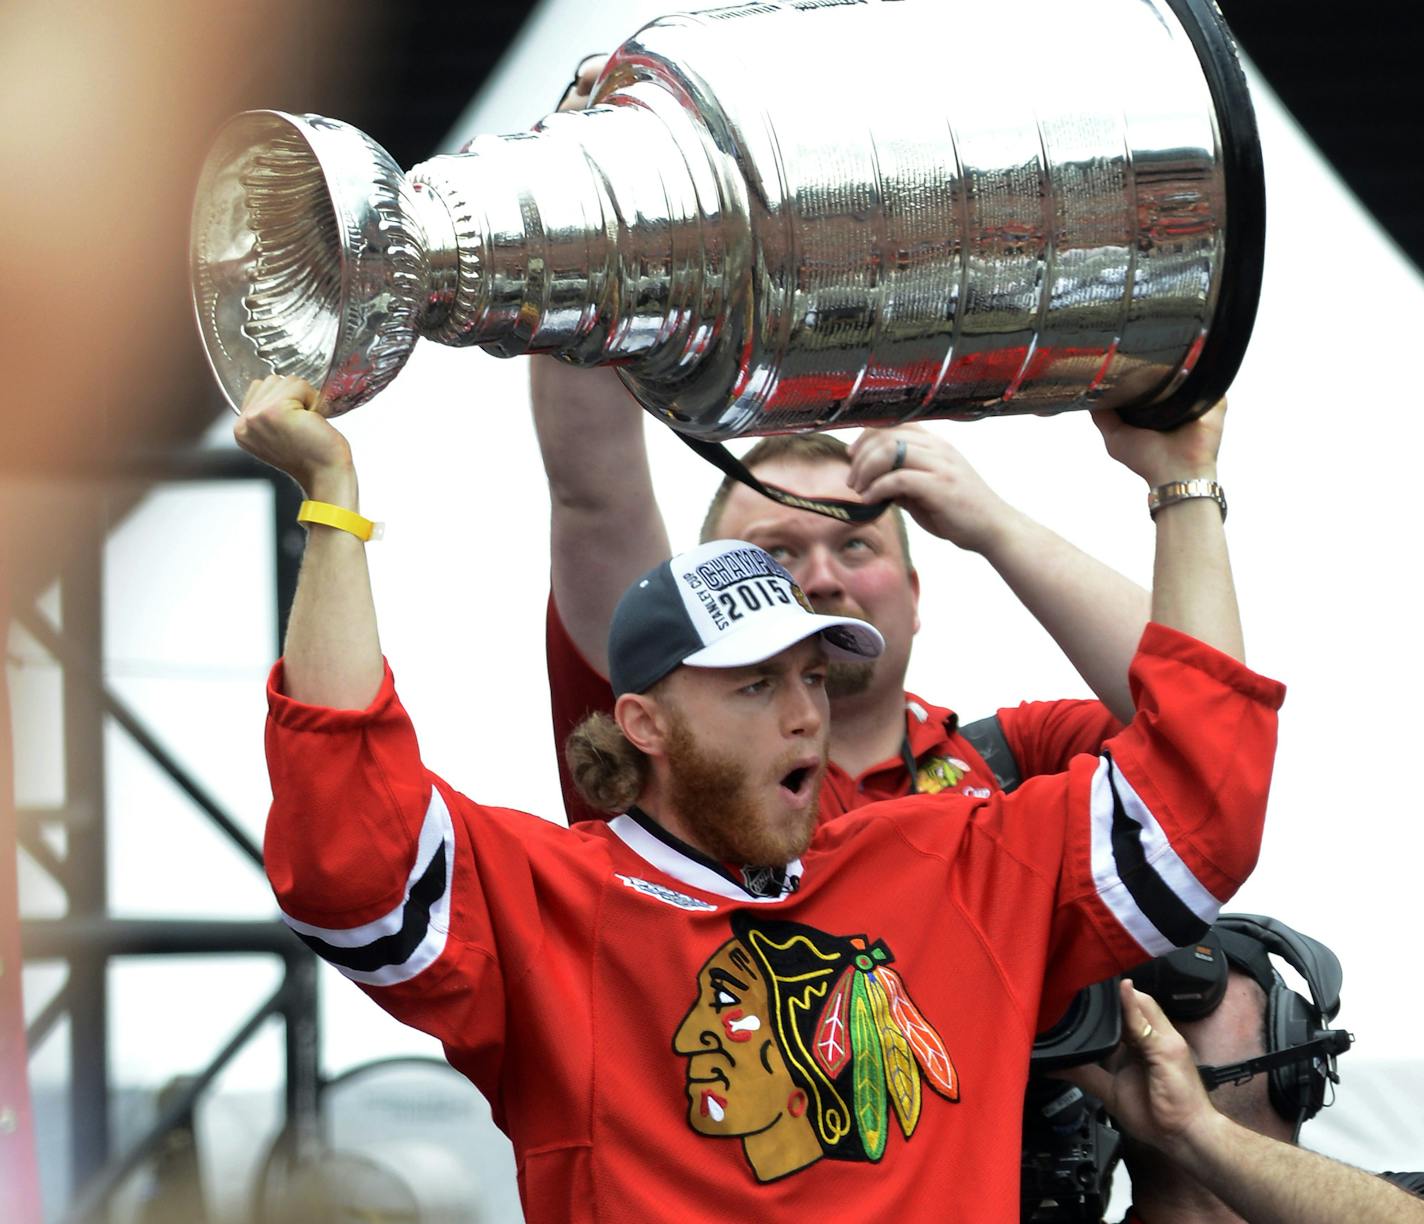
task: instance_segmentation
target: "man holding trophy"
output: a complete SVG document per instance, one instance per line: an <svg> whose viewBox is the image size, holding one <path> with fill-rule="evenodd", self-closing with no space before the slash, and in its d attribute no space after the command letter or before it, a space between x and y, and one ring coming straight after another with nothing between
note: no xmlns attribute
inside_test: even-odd
<svg viewBox="0 0 1424 1224"><path fill-rule="evenodd" d="M285 649L269 685L268 757L274 794L265 861L287 924L393 1014L441 1038L451 1061L483 1090L515 1146L527 1219L862 1219L1016 1219L1021 1095L1031 1041L1079 988L1200 935L1255 862L1283 689L1245 668L1220 511L1210 498L1183 499L1160 510L1151 620L1131 666L1138 715L1102 749L1007 796L918 795L820 822L816 794L826 764L828 663L873 660L884 639L857 617L816 615L789 573L768 553L742 541L715 541L656 567L624 593L608 641L617 726L639 782L625 815L571 828L468 800L427 770L381 654L350 451L301 380L274 376L251 388L235 433L241 445L303 485L310 537ZM1213 470L1224 409L1167 435L1100 420L1112 453L1154 485L1173 472Z"/></svg>
<svg viewBox="0 0 1424 1224"><path fill-rule="evenodd" d="M846 522L770 501L727 478L714 499L702 537L736 536L765 546L788 567L818 609L869 617L887 638L887 651L876 663L838 667L831 675L830 771L821 806L827 817L882 799L945 788L972 795L999 789L1008 774L1057 773L1079 751L1094 751L1132 715L1126 668L1147 618L1148 597L1140 588L1001 501L947 441L913 425L864 435L850 450L822 434L765 439L746 456L746 466L766 482L803 496L894 502L889 513L867 522ZM649 481L641 412L613 374L543 361L530 364L534 418L549 483L552 525L552 589L548 621L548 651L555 740L560 749L586 713L611 706L604 654L608 620L625 583L668 554L669 546ZM955 714L904 690L912 637L919 627L918 580L909 555L901 508L933 534L985 556L1060 645L1103 702L1038 703L999 711L992 734L1010 760L996 771L959 729ZM585 107L605 60L593 56L582 63L560 110ZM574 792L566 763L560 762L570 820L596 815Z"/></svg>
<svg viewBox="0 0 1424 1224"><path fill-rule="evenodd" d="M847 522L770 501L728 478L723 481L704 524L703 538L744 537L772 551L792 572L818 610L868 617L886 637L887 651L873 664L842 665L831 672L830 774L820 796L826 818L877 800L942 789L978 796L1000 788L1007 777L1060 772L1079 751L1094 751L1132 715L1126 668L1147 618L1148 597L1139 587L1001 501L955 449L937 435L913 425L863 435L850 450L822 434L763 439L745 458L758 478L802 496L895 502L890 512L867 522ZM532 410L550 488L552 569L547 641L555 741L561 754L570 732L590 711L611 708L605 646L609 617L626 583L669 554L668 541L650 485L641 411L612 373L541 361L531 363ZM910 559L901 508L933 534L985 556L1055 639L1103 702L1047 702L998 711L991 741L1009 756L996 770L982 758L988 747L960 734L956 714L904 690L912 638L919 627L917 576ZM594 56L582 63L560 110L584 107L605 61ZM570 820L598 815L575 792L566 761L559 761Z"/></svg>
<svg viewBox="0 0 1424 1224"><path fill-rule="evenodd" d="M1147 595L1139 587L999 500L953 447L925 429L910 426L866 434L850 449L824 434L763 439L746 458L756 477L802 496L895 501L895 508L869 523L849 523L774 503L726 479L704 525L703 538L742 537L766 547L793 572L817 608L869 617L887 638L887 653L873 665L851 665L832 674L831 778L821 797L827 817L876 800L946 788L970 795L1001 787L1004 770L983 760L987 748L960 734L955 714L904 689L912 637L919 628L917 575L908 553L900 506L935 534L987 556L1104 700L1040 703L998 711L997 729L1020 777L1060 771L1078 751L1093 751L1131 715L1126 666L1147 618ZM531 365L534 413L549 482L552 513L552 590L548 629L549 674L557 745L586 713L611 706L603 644L612 607L625 584L669 550L648 477L641 411L608 373L575 370L542 360ZM571 793L564 777L570 819L594 814Z"/></svg>

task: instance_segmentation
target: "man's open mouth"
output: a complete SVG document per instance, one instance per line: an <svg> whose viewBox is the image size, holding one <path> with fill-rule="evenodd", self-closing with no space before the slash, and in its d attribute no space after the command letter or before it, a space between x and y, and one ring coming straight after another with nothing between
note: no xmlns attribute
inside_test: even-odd
<svg viewBox="0 0 1424 1224"><path fill-rule="evenodd" d="M816 759L798 763L780 778L780 786L798 800L803 800L808 797L819 763Z"/></svg>
<svg viewBox="0 0 1424 1224"><path fill-rule="evenodd" d="M794 793L799 791L810 771L805 767L798 767L785 775L781 781L782 787Z"/></svg>

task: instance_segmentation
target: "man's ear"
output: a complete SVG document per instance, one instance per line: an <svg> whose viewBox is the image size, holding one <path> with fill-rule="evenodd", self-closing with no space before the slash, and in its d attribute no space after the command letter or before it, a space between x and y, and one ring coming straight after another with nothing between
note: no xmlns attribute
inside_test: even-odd
<svg viewBox="0 0 1424 1224"><path fill-rule="evenodd" d="M668 710L657 698L649 694L627 693L618 698L614 707L614 718L628 741L648 757L665 756L669 725Z"/></svg>
<svg viewBox="0 0 1424 1224"><path fill-rule="evenodd" d="M920 594L920 581L917 569L911 567L908 572L908 579L913 598L914 617L912 633L918 633L921 625L918 609Z"/></svg>

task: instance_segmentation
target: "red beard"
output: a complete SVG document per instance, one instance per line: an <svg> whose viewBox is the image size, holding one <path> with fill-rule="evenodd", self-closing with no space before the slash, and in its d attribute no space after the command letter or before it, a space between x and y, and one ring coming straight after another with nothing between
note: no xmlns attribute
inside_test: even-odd
<svg viewBox="0 0 1424 1224"><path fill-rule="evenodd" d="M719 861L736 865L780 866L801 855L809 845L817 820L821 777L819 773L804 811L772 819L765 802L755 797L746 771L739 762L706 752L697 745L684 719L674 714L666 749L670 775L669 798L675 811L693 835L693 842Z"/></svg>

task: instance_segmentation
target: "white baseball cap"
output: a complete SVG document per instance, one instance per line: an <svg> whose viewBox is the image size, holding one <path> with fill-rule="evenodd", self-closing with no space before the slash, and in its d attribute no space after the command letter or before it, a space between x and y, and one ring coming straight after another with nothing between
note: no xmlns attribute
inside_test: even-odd
<svg viewBox="0 0 1424 1224"><path fill-rule="evenodd" d="M615 695L645 691L680 665L713 668L733 668L761 662L818 633L830 659L861 661L877 658L885 647L882 636L872 625L852 617L819 615L788 571L763 549L742 540L713 540L659 565L628 587L614 612L609 633L610 679Z"/></svg>

